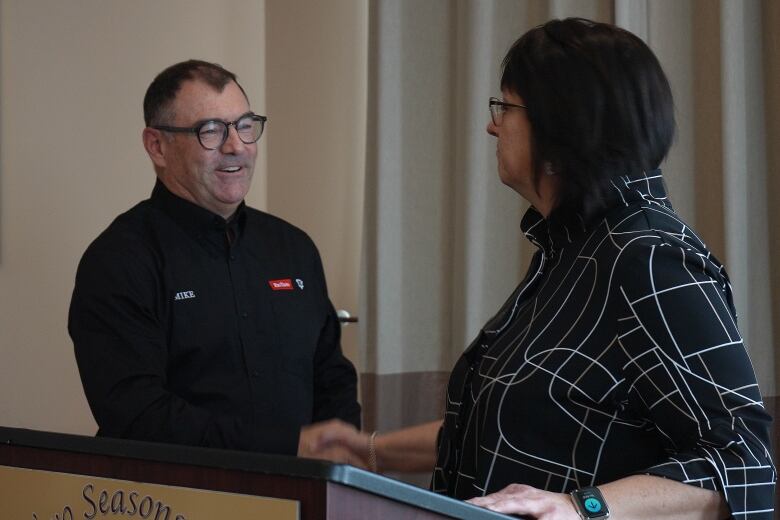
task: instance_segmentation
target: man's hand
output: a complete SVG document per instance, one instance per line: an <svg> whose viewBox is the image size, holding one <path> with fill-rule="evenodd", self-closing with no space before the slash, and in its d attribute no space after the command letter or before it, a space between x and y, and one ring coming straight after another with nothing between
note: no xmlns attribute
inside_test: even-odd
<svg viewBox="0 0 780 520"><path fill-rule="evenodd" d="M337 419L317 423L303 427L300 433L298 449L298 456L301 457L327 460L338 463L345 463L365 469L367 465L366 454L353 451L345 444L333 442L333 439L341 439L358 437L362 435L354 426Z"/></svg>
<svg viewBox="0 0 780 520"><path fill-rule="evenodd" d="M515 514L538 520L579 520L579 516L574 507L568 495L545 491L522 484L512 484L497 492L483 497L474 498L466 502L498 512L509 514Z"/></svg>

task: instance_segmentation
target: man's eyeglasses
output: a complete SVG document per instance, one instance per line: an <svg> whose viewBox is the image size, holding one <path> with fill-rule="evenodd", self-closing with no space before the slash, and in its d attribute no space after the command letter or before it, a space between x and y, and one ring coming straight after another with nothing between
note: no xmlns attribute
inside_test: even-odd
<svg viewBox="0 0 780 520"><path fill-rule="evenodd" d="M489 102L489 108L492 121L495 126L500 126L502 121L504 112L511 108L520 108L527 109L526 105L521 105L504 102L494 97L490 97Z"/></svg>
<svg viewBox="0 0 780 520"><path fill-rule="evenodd" d="M251 144L257 142L263 133L267 117L248 112L232 123L219 120L207 120L199 123L193 127L178 127L158 125L150 127L158 130L177 133L195 133L201 146L208 150L214 150L220 148L227 139L230 125L234 127L241 141L246 144Z"/></svg>

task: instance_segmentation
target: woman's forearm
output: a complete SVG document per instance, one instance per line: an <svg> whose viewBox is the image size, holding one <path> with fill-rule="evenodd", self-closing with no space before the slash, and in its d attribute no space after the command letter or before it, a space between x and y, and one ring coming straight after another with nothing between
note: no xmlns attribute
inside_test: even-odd
<svg viewBox="0 0 780 520"><path fill-rule="evenodd" d="M442 421L438 420L390 432L378 434L375 439L377 471L418 472L429 471L434 467L436 460L436 440Z"/></svg>
<svg viewBox="0 0 780 520"><path fill-rule="evenodd" d="M598 486L606 501L610 512L610 519L621 520L721 520L730 516L727 504L720 493L653 476L635 475ZM557 492L545 491L521 484L512 484L494 493L468 500L473 504L506 514L516 514L542 520L577 520L579 516L569 496Z"/></svg>
<svg viewBox="0 0 780 520"><path fill-rule="evenodd" d="M711 520L728 518L730 514L727 504L721 493L704 489L661 477L646 475L635 475L599 486L611 512L611 517L617 520L627 518L635 519L696 520Z"/></svg>

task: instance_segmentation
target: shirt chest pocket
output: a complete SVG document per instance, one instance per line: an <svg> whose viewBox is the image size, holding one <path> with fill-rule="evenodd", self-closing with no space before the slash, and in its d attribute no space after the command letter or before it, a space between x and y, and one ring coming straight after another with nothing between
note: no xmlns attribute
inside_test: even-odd
<svg viewBox="0 0 780 520"><path fill-rule="evenodd" d="M269 325L281 353L281 359L290 361L282 364L282 369L305 375L310 375L310 369L302 368L302 362L307 361L311 364L321 334L327 319L327 309L318 303L314 297L302 291L286 291L282 293L271 294L269 298L271 303L272 321Z"/></svg>

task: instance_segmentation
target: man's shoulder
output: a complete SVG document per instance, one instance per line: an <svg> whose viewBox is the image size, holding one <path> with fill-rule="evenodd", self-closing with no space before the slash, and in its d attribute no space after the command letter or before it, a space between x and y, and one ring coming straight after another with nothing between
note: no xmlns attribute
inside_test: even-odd
<svg viewBox="0 0 780 520"><path fill-rule="evenodd" d="M132 250L136 255L143 249L142 244L150 241L151 234L154 228L153 222L160 212L151 205L149 200L144 200L114 218L108 225L91 243L84 254L106 251L125 252Z"/></svg>
<svg viewBox="0 0 780 520"><path fill-rule="evenodd" d="M96 287L102 284L111 283L115 284L130 280L136 285L140 280L147 280L150 276L154 277L160 263L159 255L156 251L154 245L156 241L152 230L156 211L146 200L139 203L116 217L89 245L84 252L79 262L76 275L77 285L90 285Z"/></svg>

